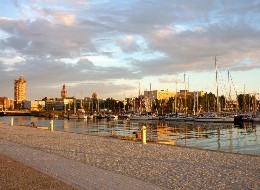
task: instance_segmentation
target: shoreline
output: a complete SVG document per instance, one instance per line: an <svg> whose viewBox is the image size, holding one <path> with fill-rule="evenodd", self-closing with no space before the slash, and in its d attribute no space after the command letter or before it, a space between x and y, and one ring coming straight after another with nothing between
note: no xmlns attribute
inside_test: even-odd
<svg viewBox="0 0 260 190"><path fill-rule="evenodd" d="M202 189L219 188L241 189L248 188L257 189L260 185L260 157L257 155L251 155L211 150L200 149L195 147L174 146L170 145L166 146L164 144L150 143L143 145L138 141L134 141L120 140L108 137L103 138L86 134L79 134L57 131L52 132L31 127L17 126L12 126L0 124L0 139L43 151L47 154L52 154L105 170L140 180L165 188L173 188L175 189L184 188L194 189L198 188Z"/></svg>
<svg viewBox="0 0 260 190"><path fill-rule="evenodd" d="M147 143L152 144L156 144L165 146L176 147L186 148L191 149L195 149L209 151L225 153L232 154L245 155L250 156L254 156L259 157L260 155L256 154L249 154L237 152L230 152L222 150L216 150L203 148L192 146L187 146L172 144L163 143L152 140L147 139ZM83 135L94 136L104 138L110 138L118 140L127 141L131 141L141 143L141 139L133 138L128 138L128 136L112 135L107 136L105 135L93 135L86 133L77 133L68 131L64 131L56 130L57 131L67 133L78 134ZM49 126L41 126L23 125L18 125L16 126L22 127L35 128L41 130L45 130L49 131ZM2 123L4 125L11 126L8 124L4 123L0 121L0 127Z"/></svg>

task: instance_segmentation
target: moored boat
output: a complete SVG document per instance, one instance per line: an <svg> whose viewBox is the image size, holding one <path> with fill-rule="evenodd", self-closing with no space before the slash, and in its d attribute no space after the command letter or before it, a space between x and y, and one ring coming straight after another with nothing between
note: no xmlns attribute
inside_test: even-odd
<svg viewBox="0 0 260 190"><path fill-rule="evenodd" d="M209 122L222 123L220 122L225 123L230 123L234 122L234 117L232 116L219 116L215 113L213 112L209 112L207 113L201 114L197 117L195 117L195 122Z"/></svg>
<svg viewBox="0 0 260 190"><path fill-rule="evenodd" d="M70 114L68 117L68 119L78 119L79 118L77 114Z"/></svg>
<svg viewBox="0 0 260 190"><path fill-rule="evenodd" d="M185 117L186 118L184 113L175 113L167 115L166 114L165 120L168 121L185 121Z"/></svg>
<svg viewBox="0 0 260 190"><path fill-rule="evenodd" d="M87 115L83 113L82 113L78 115L78 119L87 119Z"/></svg>

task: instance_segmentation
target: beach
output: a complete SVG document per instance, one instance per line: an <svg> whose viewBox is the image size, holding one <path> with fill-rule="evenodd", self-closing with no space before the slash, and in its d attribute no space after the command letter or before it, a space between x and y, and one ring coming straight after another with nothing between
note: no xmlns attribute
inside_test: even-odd
<svg viewBox="0 0 260 190"><path fill-rule="evenodd" d="M30 127L20 126L12 126L4 124L0 124L0 154L7 156L54 178L65 183L69 186L79 189L168 189L260 189L260 156L237 154L183 147L150 143L144 145L139 141L129 141L116 139L109 137L103 137L57 131L44 130ZM55 172L55 167L59 168Z"/></svg>

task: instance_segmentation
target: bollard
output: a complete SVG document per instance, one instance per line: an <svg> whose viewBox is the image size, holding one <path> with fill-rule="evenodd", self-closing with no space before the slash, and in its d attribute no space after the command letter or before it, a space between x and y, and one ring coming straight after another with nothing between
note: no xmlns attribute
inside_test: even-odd
<svg viewBox="0 0 260 190"><path fill-rule="evenodd" d="M53 129L53 120L50 120L50 130L52 133Z"/></svg>
<svg viewBox="0 0 260 190"><path fill-rule="evenodd" d="M11 118L10 121L10 125L13 126L13 118Z"/></svg>
<svg viewBox="0 0 260 190"><path fill-rule="evenodd" d="M146 144L146 127L144 126L142 126L141 131L142 144Z"/></svg>

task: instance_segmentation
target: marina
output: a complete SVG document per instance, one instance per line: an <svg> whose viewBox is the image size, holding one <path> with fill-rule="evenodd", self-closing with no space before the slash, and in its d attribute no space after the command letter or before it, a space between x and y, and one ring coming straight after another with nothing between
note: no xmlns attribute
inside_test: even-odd
<svg viewBox="0 0 260 190"><path fill-rule="evenodd" d="M228 152L245 154L260 155L260 123L245 122L242 126L236 126L232 123L220 123L198 122L191 121L183 122L170 121L148 120L129 120L107 119L86 119L88 120L80 119L54 119L54 130L59 131L64 131L73 133L88 134L88 135L113 137L123 139L136 140L136 132L138 132L142 126L146 126L147 130L147 139L148 143L158 143L170 145L191 147ZM14 125L29 126L33 123L37 126L42 127L49 127L50 123L50 119L30 116L17 116L13 118ZM4 123L9 124L11 116L6 116L0 118Z"/></svg>

